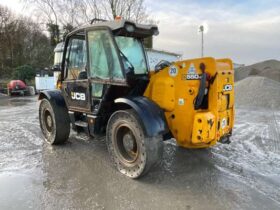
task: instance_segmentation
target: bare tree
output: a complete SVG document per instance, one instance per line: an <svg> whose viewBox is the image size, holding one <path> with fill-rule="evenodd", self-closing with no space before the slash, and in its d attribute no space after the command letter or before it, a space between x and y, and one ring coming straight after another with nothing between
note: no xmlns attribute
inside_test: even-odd
<svg viewBox="0 0 280 210"><path fill-rule="evenodd" d="M99 4L100 0L81 0L80 11L81 11L80 15L83 17L80 17L81 19L84 18L85 21L89 21L95 18L100 19L102 18L101 9L100 11Z"/></svg>
<svg viewBox="0 0 280 210"><path fill-rule="evenodd" d="M22 0L26 3L31 6L35 8L35 12L37 17L41 19L47 23L54 24L58 25L58 13L57 2L59 1L53 0Z"/></svg>
<svg viewBox="0 0 280 210"><path fill-rule="evenodd" d="M15 37L11 35L14 34L17 28L17 21L14 16L8 8L4 7L0 7L0 56L0 60L3 71L9 70L4 67L7 66L13 66L14 62L14 52L15 54L14 47L15 43L14 42Z"/></svg>
<svg viewBox="0 0 280 210"><path fill-rule="evenodd" d="M0 6L0 78L7 77L11 77L13 70L18 66L26 64L29 64L36 68L42 68L50 65L52 61L52 49L49 44L49 40L47 36L43 33L39 25L31 20L25 17L14 15L11 11L4 7Z"/></svg>
<svg viewBox="0 0 280 210"><path fill-rule="evenodd" d="M52 45L56 45L56 43L58 43L60 39L59 25L59 21L58 17L59 13L56 0L24 0L27 4L32 6L36 8L35 10L35 14L40 22L43 22L49 32L50 32L51 36L51 41Z"/></svg>
<svg viewBox="0 0 280 210"><path fill-rule="evenodd" d="M23 0L28 4L34 7L37 14L40 14L41 18L44 18L47 23L59 25L62 27L66 25L78 26L87 22L95 18L99 18L112 20L116 18L116 16L120 16L125 19L132 20L136 22L145 22L149 20L149 15L147 14L147 10L144 4L144 0Z"/></svg>
<svg viewBox="0 0 280 210"><path fill-rule="evenodd" d="M60 41L69 30L86 23L93 19L101 19L112 20L119 16L125 19L131 20L139 23L148 22L152 22L147 13L147 10L144 4L144 0L22 0L34 8L35 12L42 23L43 21L46 25L51 37L51 42L53 46Z"/></svg>
<svg viewBox="0 0 280 210"><path fill-rule="evenodd" d="M131 20L137 22L143 22L147 21L149 17L146 11L146 7L144 5L144 0L102 0L101 2L104 13L106 17L110 19L114 19L118 16L120 16L125 19Z"/></svg>

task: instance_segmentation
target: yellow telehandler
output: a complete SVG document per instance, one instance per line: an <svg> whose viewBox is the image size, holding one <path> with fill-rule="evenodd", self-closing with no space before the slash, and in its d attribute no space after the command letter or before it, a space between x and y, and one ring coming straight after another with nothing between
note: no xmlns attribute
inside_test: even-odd
<svg viewBox="0 0 280 210"><path fill-rule="evenodd" d="M154 71L149 71L146 54L143 45L143 39L158 34L158 27L154 25L144 25L125 20L116 20L91 24L78 28L67 35L65 40L61 66L58 68L61 72L59 90L42 91L39 96L40 104L39 112L40 126L46 140L51 144L59 144L64 142L69 138L70 128L78 132L85 132L90 136L105 135L109 153L117 169L123 174L131 178L137 178L144 174L160 160L163 150L163 141L174 137L179 145L186 148L206 148L214 145L218 142L229 144L234 122L234 73L231 59L215 59L210 57L172 62L162 61L156 65Z"/></svg>

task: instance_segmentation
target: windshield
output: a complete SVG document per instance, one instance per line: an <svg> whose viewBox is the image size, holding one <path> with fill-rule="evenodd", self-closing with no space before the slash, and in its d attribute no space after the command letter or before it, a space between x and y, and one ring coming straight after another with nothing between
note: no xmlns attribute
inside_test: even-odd
<svg viewBox="0 0 280 210"><path fill-rule="evenodd" d="M124 54L124 59L123 60L125 68L133 68L135 74L146 74L147 72L147 67L145 59L145 55L143 51L141 42L137 39L132 37L116 36L115 39L118 46L121 52L121 54Z"/></svg>

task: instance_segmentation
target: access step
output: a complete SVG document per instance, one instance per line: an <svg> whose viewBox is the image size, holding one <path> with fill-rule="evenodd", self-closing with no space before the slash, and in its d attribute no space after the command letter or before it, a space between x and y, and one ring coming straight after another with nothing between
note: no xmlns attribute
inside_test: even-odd
<svg viewBox="0 0 280 210"><path fill-rule="evenodd" d="M75 123L75 125L80 127L87 128L88 127L88 123L83 121L78 120L80 121L75 121L74 125Z"/></svg>

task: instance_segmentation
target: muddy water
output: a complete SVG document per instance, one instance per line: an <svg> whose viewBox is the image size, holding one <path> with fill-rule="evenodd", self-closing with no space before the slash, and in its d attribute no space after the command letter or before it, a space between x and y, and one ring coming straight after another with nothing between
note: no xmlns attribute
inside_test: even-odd
<svg viewBox="0 0 280 210"><path fill-rule="evenodd" d="M51 147L43 141L38 122L38 104L36 98L0 99L0 209L280 209L280 146L279 142L280 116L280 111L254 110L247 108L238 108L234 135L230 145L221 145L205 150L188 150L177 147L175 142L171 140L165 143L164 156L160 165L140 180L131 180L119 174L111 165L103 138L99 139L90 139L72 134L68 143L62 146Z"/></svg>

